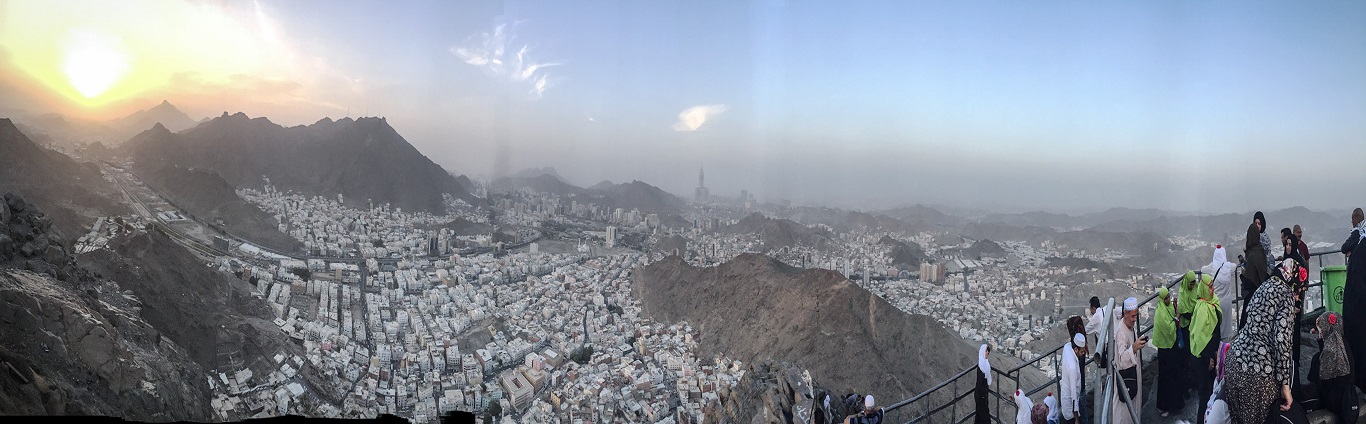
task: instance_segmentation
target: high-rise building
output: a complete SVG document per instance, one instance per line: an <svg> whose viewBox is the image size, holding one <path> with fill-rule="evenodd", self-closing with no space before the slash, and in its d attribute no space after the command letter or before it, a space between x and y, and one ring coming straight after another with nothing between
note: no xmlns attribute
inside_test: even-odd
<svg viewBox="0 0 1366 424"><path fill-rule="evenodd" d="M616 231L616 227L612 226L606 227L605 246L610 248L615 246Z"/></svg>
<svg viewBox="0 0 1366 424"><path fill-rule="evenodd" d="M920 272L920 280L928 282L938 282L943 280L945 276L945 271L943 265L939 264L933 264L926 262L920 264L919 274Z"/></svg>
<svg viewBox="0 0 1366 424"><path fill-rule="evenodd" d="M708 190L705 186L704 181L704 174L702 170L703 169L699 169L699 183L695 193L696 200L700 201L704 201L709 198L709 194Z"/></svg>

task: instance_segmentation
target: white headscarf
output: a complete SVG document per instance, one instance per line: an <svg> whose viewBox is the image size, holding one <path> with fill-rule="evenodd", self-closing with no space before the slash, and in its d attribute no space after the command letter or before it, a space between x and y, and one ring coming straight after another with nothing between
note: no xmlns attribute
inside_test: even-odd
<svg viewBox="0 0 1366 424"><path fill-rule="evenodd" d="M1366 220L1364 220L1356 226L1353 230L1357 232L1360 240L1366 241ZM1349 236L1350 238L1350 231Z"/></svg>
<svg viewBox="0 0 1366 424"><path fill-rule="evenodd" d="M1017 389L1014 396L1014 399L1017 405L1017 424L1032 424L1031 415L1033 404L1032 399L1024 395L1022 391Z"/></svg>
<svg viewBox="0 0 1366 424"><path fill-rule="evenodd" d="M1044 403L1048 408L1048 418L1051 420L1057 420L1059 417L1058 403L1056 399L1051 392L1044 398Z"/></svg>
<svg viewBox="0 0 1366 424"><path fill-rule="evenodd" d="M991 366L987 358L987 354L988 344L982 344L979 349L978 368L985 376L986 381L989 385L993 382L991 370Z"/></svg>

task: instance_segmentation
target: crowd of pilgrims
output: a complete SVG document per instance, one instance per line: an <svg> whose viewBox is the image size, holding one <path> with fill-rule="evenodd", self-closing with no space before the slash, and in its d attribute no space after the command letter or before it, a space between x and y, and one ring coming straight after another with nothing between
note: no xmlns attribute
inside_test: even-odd
<svg viewBox="0 0 1366 424"><path fill-rule="evenodd" d="M1216 246L1211 262L1198 271L1185 272L1172 290L1161 286L1155 296L1151 333L1140 337L1138 298L1129 296L1111 312L1093 296L1087 319L1076 315L1066 322L1072 337L1061 348L1059 394L1048 393L1040 404L1018 391L1014 392L1018 424L1088 424L1099 420L1086 397L1085 360L1092 359L1098 369L1113 367L1114 388L1109 402L1110 423L1129 424L1142 417L1144 398L1142 350L1149 345L1157 349L1155 400L1156 409L1164 418L1185 411L1188 393L1195 392L1197 424L1309 423L1306 410L1327 410L1341 423L1357 423L1360 395L1366 392L1366 372L1358 372L1366 363L1366 220L1360 207L1351 216L1352 228L1340 251L1348 262L1341 313L1318 310L1306 326L1315 337L1317 348L1307 363L1301 360L1300 322L1305 322L1304 297L1309 285L1308 250L1298 226L1281 230L1282 256L1274 256L1265 215L1257 211L1247 230L1245 247L1239 263L1231 263L1223 246ZM988 344L979 349L974 422L993 422L988 400L992 379ZM1092 391L1097 396L1104 396L1103 386ZM1307 385L1302 383L1299 375L1307 375ZM1109 343L1097 343L1108 334Z"/></svg>

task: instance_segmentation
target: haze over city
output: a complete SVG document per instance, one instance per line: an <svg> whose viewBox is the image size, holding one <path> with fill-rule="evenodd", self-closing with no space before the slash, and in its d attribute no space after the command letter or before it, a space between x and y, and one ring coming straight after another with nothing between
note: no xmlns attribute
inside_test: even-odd
<svg viewBox="0 0 1366 424"><path fill-rule="evenodd" d="M750 190L762 199L866 207L921 203L1014 210L1093 210L1114 206L1241 213L1260 207L1344 208L1340 187L1360 186L1366 178L1357 173L1316 174L1308 170L1351 169L1356 159L1340 151L1363 141L1366 111L1366 5L1354 2L1250 4L1163 2L1130 5L864 2L834 6L763 1L746 3L472 2L80 2L11 0L0 5L0 33L8 109L53 110L81 117L111 117L168 99L196 118L240 111L287 125L308 124L323 117L386 116L419 150L457 174L485 175L551 165L577 185L641 179L676 193L689 193L698 168L705 167L718 194Z"/></svg>
<svg viewBox="0 0 1366 424"><path fill-rule="evenodd" d="M1241 422L1361 423L1366 363L1366 216L1361 211L1366 118L1366 2L1147 2L1132 4L1041 2L631 2L218 0L0 1L0 415L94 415L142 421L228 422L284 416L484 423L788 423L975 422L1220 423L1220 404Z"/></svg>

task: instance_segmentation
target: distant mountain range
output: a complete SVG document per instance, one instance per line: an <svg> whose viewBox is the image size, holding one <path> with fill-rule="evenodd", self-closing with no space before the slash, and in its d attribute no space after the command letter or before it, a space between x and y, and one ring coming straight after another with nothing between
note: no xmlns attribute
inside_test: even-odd
<svg viewBox="0 0 1366 424"><path fill-rule="evenodd" d="M131 132L136 133L149 129L159 123L172 132L177 132L194 127L198 123L166 100L158 105L149 109L139 111L111 122L111 126Z"/></svg>
<svg viewBox="0 0 1366 424"><path fill-rule="evenodd" d="M475 199L457 179L418 151L381 118L342 119L336 122L326 118L308 126L283 127L263 118L250 118L242 113L224 115L182 132L174 133L161 124L134 137L121 147L123 152L145 168L160 163L214 173L235 187L263 187L266 178L279 189L326 196L344 195L346 199L362 204L368 199L378 205L387 203L407 211L444 212L443 193L475 204Z"/></svg>
<svg viewBox="0 0 1366 424"><path fill-rule="evenodd" d="M763 248L767 251L773 251L787 247L802 246L818 249L824 249L833 247L835 235L827 231L813 228L791 220L767 218L763 214L756 212L744 218L735 224L721 228L722 232L738 234L758 234L762 238Z"/></svg>
<svg viewBox="0 0 1366 424"><path fill-rule="evenodd" d="M105 121L77 119L53 113L26 115L17 119L19 126L33 137L41 137L46 141L75 147L95 143L101 143L107 146L115 146L142 132L147 130L159 123L173 132L183 131L198 124L194 120L166 100L156 106L135 112L124 117Z"/></svg>
<svg viewBox="0 0 1366 424"><path fill-rule="evenodd" d="M572 185L554 173L553 168L540 168L519 172L513 176L496 179L491 184L491 190L495 192L508 193L523 189L553 194L581 202L594 203L608 208L637 209L646 214L675 215L680 214L685 204L683 200L652 185L639 181L617 184L606 181L585 189ZM543 171L549 172L536 174Z"/></svg>

